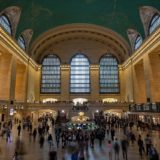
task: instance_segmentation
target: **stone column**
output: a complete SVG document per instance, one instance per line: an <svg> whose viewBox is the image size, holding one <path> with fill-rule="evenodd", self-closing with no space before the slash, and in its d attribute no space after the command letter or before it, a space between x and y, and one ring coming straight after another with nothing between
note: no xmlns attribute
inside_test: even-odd
<svg viewBox="0 0 160 160"><path fill-rule="evenodd" d="M13 100L15 100L15 93L16 81L16 77L17 63L17 57L13 56L12 55L11 66L11 71L10 86L10 98L9 96L10 101Z"/></svg>
<svg viewBox="0 0 160 160"><path fill-rule="evenodd" d="M125 93L125 99L128 103L128 101L131 102L135 101L134 92L135 92L134 89L134 81L133 77L134 71L132 63L132 61L129 61L129 62L126 67L122 70L124 71L121 71L120 77L120 81L123 81L119 84L121 84L120 89L121 87L121 93L119 94L123 94L124 91ZM124 87L125 85L124 89L122 88L124 84ZM122 73L123 72L125 73Z"/></svg>
<svg viewBox="0 0 160 160"><path fill-rule="evenodd" d="M8 107L7 110L8 108L7 115L7 119L8 119L12 118L10 116L10 109L13 108L14 108L15 93L16 83L16 77L17 63L17 57L13 56L12 55L10 70L11 70L10 77L10 88L9 88L10 90Z"/></svg>
<svg viewBox="0 0 160 160"><path fill-rule="evenodd" d="M25 82L25 97L24 102L27 103L28 93L28 88L29 74L29 61L26 67L26 71Z"/></svg>
<svg viewBox="0 0 160 160"><path fill-rule="evenodd" d="M15 99L18 101L24 102L26 97L26 84L27 78L26 80L27 73L27 69L26 65L22 63L21 63L19 60L17 64L16 75L16 82L15 95Z"/></svg>
<svg viewBox="0 0 160 160"><path fill-rule="evenodd" d="M131 95L129 101L131 102L135 102L135 92L134 79L133 75L134 73L134 67L131 59L130 75L131 79L130 86L131 84L130 88L131 86Z"/></svg>
<svg viewBox="0 0 160 160"><path fill-rule="evenodd" d="M41 88L40 90L41 84L41 68L37 68L39 69L37 71L33 71L34 81L33 79L34 87L35 91L34 92L35 96L34 94L35 98L35 101L40 101L40 94Z"/></svg>
<svg viewBox="0 0 160 160"><path fill-rule="evenodd" d="M154 102L159 102L160 100L160 56L157 52L155 53L150 54L148 58L149 60L148 68L150 84L151 96L151 101Z"/></svg>
<svg viewBox="0 0 160 160"><path fill-rule="evenodd" d="M119 87L120 91L120 101L125 101L125 93L126 95L125 88L125 81L124 72L120 66L119 67L119 81L120 87L119 85L120 89Z"/></svg>
<svg viewBox="0 0 160 160"><path fill-rule="evenodd" d="M99 82L99 65L95 65L91 64L90 67L90 74L91 88L91 101L94 101L99 99L99 92L100 90L99 85L100 87Z"/></svg>
<svg viewBox="0 0 160 160"><path fill-rule="evenodd" d="M65 64L62 64L61 67L61 99L59 100L63 101L67 101L70 99L70 95L69 97L70 93L70 84L69 86L70 80L70 66Z"/></svg>
<svg viewBox="0 0 160 160"><path fill-rule="evenodd" d="M147 54L143 59L144 73L145 84L146 90L146 99L147 97L146 101L147 103L147 99L149 101L152 101L151 92L151 83L150 79L151 75L150 66L150 62Z"/></svg>
<svg viewBox="0 0 160 160"><path fill-rule="evenodd" d="M134 66L133 79L134 77L134 88L135 102L138 103L146 103L146 88L145 81L144 70L143 61L141 61L135 65Z"/></svg>
<svg viewBox="0 0 160 160"><path fill-rule="evenodd" d="M10 82L11 74L11 65L12 55L11 55L4 53L0 53L1 54L0 57L0 99L3 100L9 100L10 98L10 84L11 80Z"/></svg>

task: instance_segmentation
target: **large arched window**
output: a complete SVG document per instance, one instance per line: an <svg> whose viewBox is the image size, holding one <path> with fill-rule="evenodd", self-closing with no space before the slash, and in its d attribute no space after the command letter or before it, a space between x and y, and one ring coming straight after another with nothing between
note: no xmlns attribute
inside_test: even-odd
<svg viewBox="0 0 160 160"><path fill-rule="evenodd" d="M140 46L142 43L142 37L139 35L138 35L135 40L134 47L135 50L140 47Z"/></svg>
<svg viewBox="0 0 160 160"><path fill-rule="evenodd" d="M19 36L18 41L19 46L23 49L26 50L25 40L24 40L23 36Z"/></svg>
<svg viewBox="0 0 160 160"><path fill-rule="evenodd" d="M119 77L118 66L118 62L116 58L112 55L110 54L106 54L108 55L104 55L100 60L100 93L118 93L119 91Z"/></svg>
<svg viewBox="0 0 160 160"><path fill-rule="evenodd" d="M155 14L152 18L150 22L149 29L149 34L151 34L160 24L160 15L159 14Z"/></svg>
<svg viewBox="0 0 160 160"><path fill-rule="evenodd" d="M89 69L90 70L89 66L90 66L88 58L82 54L78 54L74 56L71 61L71 65L70 78L70 92L73 93L89 93L90 91L90 73Z"/></svg>
<svg viewBox="0 0 160 160"><path fill-rule="evenodd" d="M0 25L11 35L12 34L10 21L9 20L7 17L8 16L2 15L0 17Z"/></svg>
<svg viewBox="0 0 160 160"><path fill-rule="evenodd" d="M59 58L55 55L49 55L43 59L42 64L42 69L41 86L41 93L60 93L60 62Z"/></svg>

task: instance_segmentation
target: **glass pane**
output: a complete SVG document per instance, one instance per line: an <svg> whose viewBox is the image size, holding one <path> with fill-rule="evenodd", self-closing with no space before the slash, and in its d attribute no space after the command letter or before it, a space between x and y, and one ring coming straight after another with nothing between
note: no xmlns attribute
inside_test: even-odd
<svg viewBox="0 0 160 160"><path fill-rule="evenodd" d="M135 51L138 47L139 48L142 43L142 37L138 35L135 41L135 47L134 45Z"/></svg>
<svg viewBox="0 0 160 160"><path fill-rule="evenodd" d="M89 62L87 58L82 54L77 54L76 56L72 58L71 64L70 79L70 92L75 93L89 93L90 91L90 79L89 66Z"/></svg>
<svg viewBox="0 0 160 160"><path fill-rule="evenodd" d="M100 92L103 93L118 93L119 91L119 81L118 68L118 64L117 59L113 56L109 54L108 54L104 56L103 56L100 61Z"/></svg>
<svg viewBox="0 0 160 160"><path fill-rule="evenodd" d="M0 18L0 24L11 36L11 25L7 17L3 15L1 15Z"/></svg>
<svg viewBox="0 0 160 160"><path fill-rule="evenodd" d="M24 38L21 36L19 36L18 41L19 46L23 49L25 50L26 49L25 42Z"/></svg>
<svg viewBox="0 0 160 160"><path fill-rule="evenodd" d="M60 93L60 85L61 87L60 82L61 82L60 79L60 61L58 57L54 55L49 55L43 59L42 65L42 69L41 86L41 93Z"/></svg>
<svg viewBox="0 0 160 160"><path fill-rule="evenodd" d="M160 16L156 14L155 17L154 15L150 23L149 30L149 34L151 34L160 24Z"/></svg>

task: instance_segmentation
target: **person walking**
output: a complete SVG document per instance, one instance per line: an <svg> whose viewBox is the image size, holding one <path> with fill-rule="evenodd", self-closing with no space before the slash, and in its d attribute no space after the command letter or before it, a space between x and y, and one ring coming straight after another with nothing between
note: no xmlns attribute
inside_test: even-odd
<svg viewBox="0 0 160 160"><path fill-rule="evenodd" d="M109 160L112 160L112 144L110 140L109 139L107 146L108 153L109 157Z"/></svg>
<svg viewBox="0 0 160 160"><path fill-rule="evenodd" d="M144 144L142 138L141 140L141 135L139 135L138 142L137 141L139 149L139 154L142 160L143 156L144 151L145 152L144 148Z"/></svg>
<svg viewBox="0 0 160 160"><path fill-rule="evenodd" d="M128 160L128 157L127 152L129 143L128 142L126 138L127 137L124 137L121 142L122 153L123 157L124 160Z"/></svg>
<svg viewBox="0 0 160 160"><path fill-rule="evenodd" d="M35 128L34 127L33 134L33 140L35 143L37 133L37 129Z"/></svg>
<svg viewBox="0 0 160 160"><path fill-rule="evenodd" d="M113 146L115 154L115 160L119 160L119 157L120 145L117 138L116 137L113 145Z"/></svg>
<svg viewBox="0 0 160 160"><path fill-rule="evenodd" d="M146 155L148 155L149 149L152 143L151 138L148 133L145 138L146 150Z"/></svg>
<svg viewBox="0 0 160 160"><path fill-rule="evenodd" d="M99 144L100 148L102 147L103 135L103 131L101 127L97 130L97 139L99 140Z"/></svg>
<svg viewBox="0 0 160 160"><path fill-rule="evenodd" d="M88 132L85 132L84 139L85 147L87 153L88 151L89 140L89 136Z"/></svg>
<svg viewBox="0 0 160 160"><path fill-rule="evenodd" d="M50 150L53 145L53 139L51 134L49 134L48 137L49 148Z"/></svg>
<svg viewBox="0 0 160 160"><path fill-rule="evenodd" d="M50 151L49 154L49 160L57 160L57 152L55 151Z"/></svg>
<svg viewBox="0 0 160 160"><path fill-rule="evenodd" d="M154 144L151 144L149 150L148 155L149 153L149 160L159 160L159 155L156 149L153 145Z"/></svg>
<svg viewBox="0 0 160 160"><path fill-rule="evenodd" d="M130 132L130 137L132 145L134 144L134 141L136 141L135 134L132 132Z"/></svg>
<svg viewBox="0 0 160 160"><path fill-rule="evenodd" d="M11 143L11 130L8 128L7 127L6 134L6 142L10 141Z"/></svg>
<svg viewBox="0 0 160 160"><path fill-rule="evenodd" d="M85 160L84 151L82 148L79 153L79 160Z"/></svg>
<svg viewBox="0 0 160 160"><path fill-rule="evenodd" d="M19 124L17 128L18 132L18 136L20 136L21 130L21 125Z"/></svg>
<svg viewBox="0 0 160 160"><path fill-rule="evenodd" d="M39 142L40 146L40 148L43 148L44 140L44 136L42 135L41 134Z"/></svg>
<svg viewBox="0 0 160 160"><path fill-rule="evenodd" d="M95 134L93 130L90 134L90 144L91 148L94 148L94 146Z"/></svg>
<svg viewBox="0 0 160 160"><path fill-rule="evenodd" d="M112 126L110 133L111 131L111 136L112 142L114 140L115 132L115 130Z"/></svg>

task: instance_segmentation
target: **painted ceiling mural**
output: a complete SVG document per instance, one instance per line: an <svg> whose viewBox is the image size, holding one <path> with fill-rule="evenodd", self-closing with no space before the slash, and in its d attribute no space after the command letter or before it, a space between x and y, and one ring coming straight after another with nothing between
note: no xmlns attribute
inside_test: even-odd
<svg viewBox="0 0 160 160"><path fill-rule="evenodd" d="M118 33L124 38L128 40L126 32L128 28L132 28L138 31L144 36L144 32L142 23L140 19L139 12L139 7L144 6L152 6L160 10L160 0L119 0L0 0L0 12L7 7L12 6L18 6L22 9L19 24L17 30L17 35L27 28L33 29L34 33L32 41L34 40L41 34L49 29L60 26L61 25L75 23L86 23L99 25L104 27L109 28Z"/></svg>

